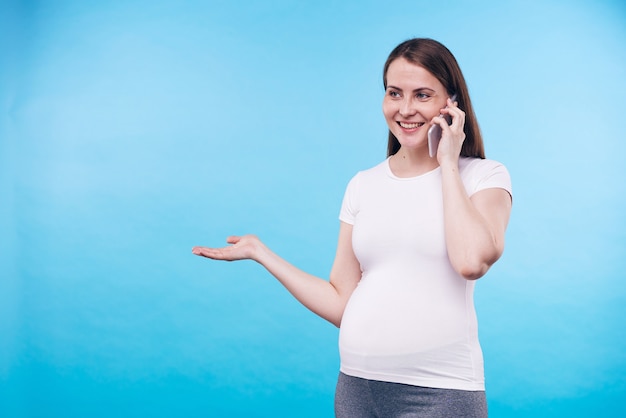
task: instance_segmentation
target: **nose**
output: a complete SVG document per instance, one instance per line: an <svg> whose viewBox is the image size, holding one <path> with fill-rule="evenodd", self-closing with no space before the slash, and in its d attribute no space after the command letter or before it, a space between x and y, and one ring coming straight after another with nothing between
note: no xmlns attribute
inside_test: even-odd
<svg viewBox="0 0 626 418"><path fill-rule="evenodd" d="M405 117L413 116L417 111L411 98L405 98L402 102L400 106L399 111L400 116Z"/></svg>

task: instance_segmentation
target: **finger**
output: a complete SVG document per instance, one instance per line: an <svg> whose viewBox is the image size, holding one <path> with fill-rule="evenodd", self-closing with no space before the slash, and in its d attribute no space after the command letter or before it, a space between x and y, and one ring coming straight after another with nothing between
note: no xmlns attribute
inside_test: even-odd
<svg viewBox="0 0 626 418"><path fill-rule="evenodd" d="M448 114L452 116L463 116L464 118L465 112L461 109L455 105L444 108L441 111L442 114Z"/></svg>
<svg viewBox="0 0 626 418"><path fill-rule="evenodd" d="M432 125L437 124L443 127L448 125L448 123L444 116L443 115L439 115L432 118L431 123Z"/></svg>
<svg viewBox="0 0 626 418"><path fill-rule="evenodd" d="M191 250L193 254L207 258L219 260L225 260L225 255L222 249L209 248L205 247L195 247Z"/></svg>
<svg viewBox="0 0 626 418"><path fill-rule="evenodd" d="M451 107L453 108L448 108L444 109L444 113L448 115L451 119L451 123L450 125L454 127L463 126L465 122L465 114L462 110L457 107Z"/></svg>
<svg viewBox="0 0 626 418"><path fill-rule="evenodd" d="M448 99L448 106L441 110L446 111L441 113L448 113L458 115L463 115L466 113L459 107L458 106L458 102L453 102Z"/></svg>
<svg viewBox="0 0 626 418"><path fill-rule="evenodd" d="M227 243L231 244L235 244L241 240L241 237L237 236L228 236L226 240Z"/></svg>
<svg viewBox="0 0 626 418"><path fill-rule="evenodd" d="M211 249L209 248L197 246L192 248L192 252L195 256L196 255L207 257L211 253Z"/></svg>

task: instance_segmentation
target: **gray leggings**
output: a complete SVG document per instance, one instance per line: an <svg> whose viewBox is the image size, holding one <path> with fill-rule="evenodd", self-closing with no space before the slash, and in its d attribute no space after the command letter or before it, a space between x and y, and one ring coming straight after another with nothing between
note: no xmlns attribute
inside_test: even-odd
<svg viewBox="0 0 626 418"><path fill-rule="evenodd" d="M335 413L337 418L440 418L487 418L486 396L484 391L471 391L422 387L396 383L369 380L350 376L340 373L337 385L335 399Z"/></svg>

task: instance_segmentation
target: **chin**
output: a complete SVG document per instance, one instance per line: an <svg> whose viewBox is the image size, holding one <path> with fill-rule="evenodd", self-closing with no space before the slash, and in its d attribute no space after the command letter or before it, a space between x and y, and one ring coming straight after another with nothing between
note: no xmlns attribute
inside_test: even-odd
<svg viewBox="0 0 626 418"><path fill-rule="evenodd" d="M414 139L408 140L404 139L398 139L399 143L400 143L401 147L408 149L415 150L425 148L427 148L427 140L425 139Z"/></svg>

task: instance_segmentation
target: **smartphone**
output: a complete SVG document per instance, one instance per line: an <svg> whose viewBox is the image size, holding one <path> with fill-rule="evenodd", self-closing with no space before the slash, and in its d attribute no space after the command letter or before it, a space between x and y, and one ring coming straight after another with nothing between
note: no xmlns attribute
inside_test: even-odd
<svg viewBox="0 0 626 418"><path fill-rule="evenodd" d="M429 153L430 157L434 157L436 155L439 143L441 139L442 134L442 130L439 124L434 124L429 128L428 133L428 139ZM447 122L449 126L452 123L452 119L450 115L445 115L441 114L438 116L443 117ZM451 101L456 101L457 95L455 94L451 96Z"/></svg>

